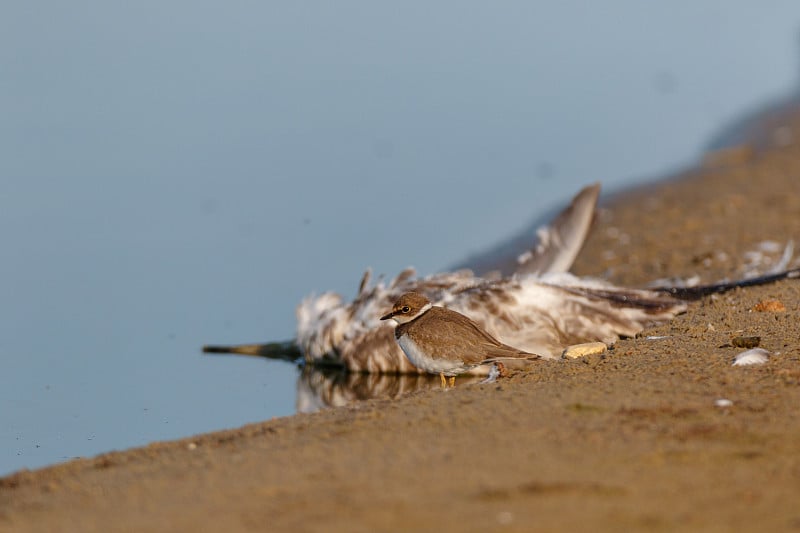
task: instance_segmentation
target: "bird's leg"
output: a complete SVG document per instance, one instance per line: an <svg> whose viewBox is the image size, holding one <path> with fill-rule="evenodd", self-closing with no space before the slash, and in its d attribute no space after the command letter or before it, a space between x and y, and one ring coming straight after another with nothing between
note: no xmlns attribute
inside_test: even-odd
<svg viewBox="0 0 800 533"><path fill-rule="evenodd" d="M449 385L452 389L455 385L455 381L456 377L454 376L450 376L448 382L449 380Z"/></svg>
<svg viewBox="0 0 800 533"><path fill-rule="evenodd" d="M445 389L447 388L447 383L445 377L443 373L440 373L441 385L442 388Z"/></svg>

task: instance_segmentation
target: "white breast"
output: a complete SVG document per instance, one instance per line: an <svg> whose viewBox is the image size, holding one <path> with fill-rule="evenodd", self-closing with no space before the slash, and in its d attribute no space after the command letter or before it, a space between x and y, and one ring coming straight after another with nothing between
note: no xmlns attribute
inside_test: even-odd
<svg viewBox="0 0 800 533"><path fill-rule="evenodd" d="M462 373L469 369L462 361L458 360L453 361L433 358L427 354L407 335L402 335L398 340L398 344L414 366L427 372L437 374L442 373L447 376L454 376Z"/></svg>

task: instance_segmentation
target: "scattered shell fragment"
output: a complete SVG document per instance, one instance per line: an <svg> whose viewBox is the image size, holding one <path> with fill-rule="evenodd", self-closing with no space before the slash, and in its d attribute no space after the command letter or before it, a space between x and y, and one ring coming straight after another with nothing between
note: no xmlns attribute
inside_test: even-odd
<svg viewBox="0 0 800 533"><path fill-rule="evenodd" d="M753 311L762 312L782 312L786 311L785 305L779 300L763 300L755 305L752 309Z"/></svg>
<svg viewBox="0 0 800 533"><path fill-rule="evenodd" d="M713 402L715 406L720 408L729 407L733 406L733 402L731 400L723 398L718 399Z"/></svg>
<svg viewBox="0 0 800 533"><path fill-rule="evenodd" d="M770 354L768 351L761 348L754 348L737 354L734 359L733 366L754 365L763 364L767 362Z"/></svg>
<svg viewBox="0 0 800 533"><path fill-rule="evenodd" d="M596 355L605 353L608 349L607 345L601 342L592 342L588 343L585 343L568 346L562 353L562 358L575 359L590 355Z"/></svg>
<svg viewBox="0 0 800 533"><path fill-rule="evenodd" d="M759 346L761 339L759 336L736 336L731 341L732 346L742 348L755 348Z"/></svg>

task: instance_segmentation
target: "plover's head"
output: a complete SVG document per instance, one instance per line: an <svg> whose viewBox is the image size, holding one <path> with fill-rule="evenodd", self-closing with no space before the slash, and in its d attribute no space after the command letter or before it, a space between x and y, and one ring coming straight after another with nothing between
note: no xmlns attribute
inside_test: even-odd
<svg viewBox="0 0 800 533"><path fill-rule="evenodd" d="M417 292L411 292L401 295L394 304L391 312L381 317L381 320L394 319L397 323L402 324L410 321L416 318L429 309L432 305L428 298Z"/></svg>

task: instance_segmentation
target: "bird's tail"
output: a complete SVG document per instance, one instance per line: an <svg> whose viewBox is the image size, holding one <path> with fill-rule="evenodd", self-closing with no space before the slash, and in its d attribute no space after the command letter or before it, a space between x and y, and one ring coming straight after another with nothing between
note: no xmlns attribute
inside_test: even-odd
<svg viewBox="0 0 800 533"><path fill-rule="evenodd" d="M204 345L202 351L206 353L248 355L264 357L272 359L283 360L291 362L299 362L302 358L302 354L293 339L292 341L276 342L260 344L222 345Z"/></svg>

